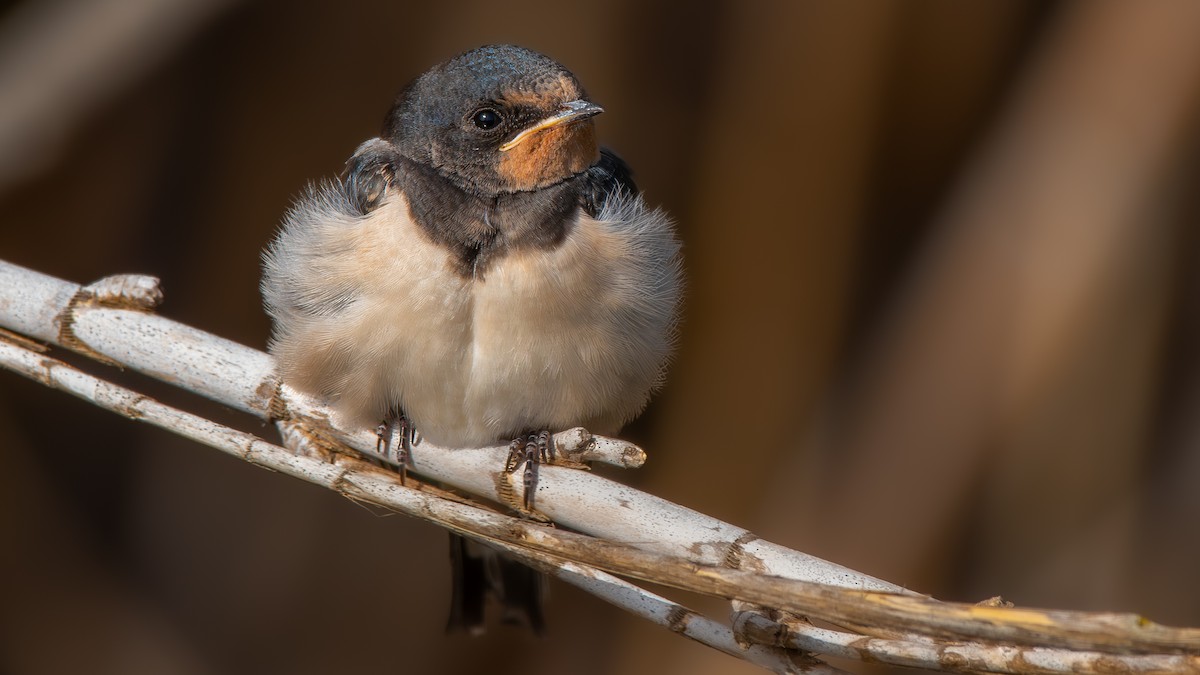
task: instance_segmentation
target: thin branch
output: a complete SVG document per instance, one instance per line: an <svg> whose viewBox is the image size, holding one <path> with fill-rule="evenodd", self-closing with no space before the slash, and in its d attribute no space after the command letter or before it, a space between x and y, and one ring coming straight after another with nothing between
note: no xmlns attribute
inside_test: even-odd
<svg viewBox="0 0 1200 675"><path fill-rule="evenodd" d="M777 672L808 672L820 675L840 672L800 653L761 644L748 649L740 647L731 629L684 607L585 564L566 561L543 552L533 551L503 540L511 530L536 525L440 497L400 483L398 475L352 457L313 450L312 454L299 454L246 433L166 405L128 389L100 379L22 345L0 339L0 365L55 389L65 391L130 419L151 424L238 457L253 464L335 490L345 496L433 522L461 534L497 546L539 568L632 613L719 650ZM556 531L547 530L552 539Z"/></svg>
<svg viewBox="0 0 1200 675"><path fill-rule="evenodd" d="M158 299L142 277L114 277L83 287L0 261L0 289L13 300L0 304L0 326L26 336L77 350L181 387L266 420L296 420L315 430L329 429L332 439L373 456L377 440L371 430L348 427L320 403L277 382L269 355L147 312ZM844 567L760 539L751 532L581 470L546 465L539 472L536 497L537 509L556 523L606 540L632 542L646 549L707 564L746 568L782 577L859 589L906 593L905 589ZM414 473L495 502L510 504L522 495L521 479L503 472L508 447L469 449L445 448L425 441L414 447L410 457ZM554 437L561 448L575 439L586 446L579 449L606 457L619 465L637 465L644 453L635 446L611 439L577 439L571 434L558 434ZM569 459L590 459L577 454Z"/></svg>
<svg viewBox="0 0 1200 675"><path fill-rule="evenodd" d="M1133 615L1033 610L939 602L833 564L761 540L744 530L580 470L546 465L538 482L537 505L546 516L587 536L504 515L424 485L402 485L398 473L382 469L341 447L341 442L371 457L375 438L368 430L343 429L330 411L275 381L269 356L148 313L159 299L156 283L144 277L113 277L84 288L0 262L0 326L158 377L262 417L279 420L290 450L173 408L80 371L42 353L26 338L0 339L0 365L134 419L156 424L264 467L333 489L348 497L409 514L497 546L608 601L715 648L778 672L835 672L808 652L948 670L1038 673L1116 669L1132 672L1200 672L1200 630L1163 627ZM413 450L413 472L495 502L519 505L521 484L502 470L506 448L450 449L423 443ZM610 573L759 605L784 618L775 621L755 612L739 612L734 630L614 577ZM573 430L555 436L569 461L605 461L624 466L639 466L645 455L634 446ZM849 627L853 633L817 629L788 615L803 615Z"/></svg>
<svg viewBox="0 0 1200 675"><path fill-rule="evenodd" d="M937 641L925 639L889 639L865 637L860 634L820 628L804 620L790 619L774 620L757 611L739 611L734 618L734 632L757 644L768 644L835 657L900 666L963 673L978 672L1031 674L1076 673L1101 675L1116 672L1176 673L1200 671L1200 657L1174 654L1129 655L1116 658L1107 653L1038 647L1020 647L1016 645Z"/></svg>

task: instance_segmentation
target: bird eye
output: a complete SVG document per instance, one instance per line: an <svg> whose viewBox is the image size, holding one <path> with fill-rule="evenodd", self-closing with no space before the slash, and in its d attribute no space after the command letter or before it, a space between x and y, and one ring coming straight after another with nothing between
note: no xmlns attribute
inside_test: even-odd
<svg viewBox="0 0 1200 675"><path fill-rule="evenodd" d="M498 126L502 121L499 113L492 109L486 108L476 112L472 118L472 122L479 128L483 130L489 130Z"/></svg>

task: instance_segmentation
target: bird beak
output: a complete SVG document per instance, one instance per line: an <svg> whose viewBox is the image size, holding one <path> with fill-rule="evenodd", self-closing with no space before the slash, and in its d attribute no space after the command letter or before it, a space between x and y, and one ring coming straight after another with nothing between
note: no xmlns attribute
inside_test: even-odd
<svg viewBox="0 0 1200 675"><path fill-rule="evenodd" d="M500 151L504 152L510 150L518 145L530 136L540 131L564 124L588 118L604 112L604 108L582 99L568 102L557 112L536 122L532 125L522 130L514 137L499 147Z"/></svg>

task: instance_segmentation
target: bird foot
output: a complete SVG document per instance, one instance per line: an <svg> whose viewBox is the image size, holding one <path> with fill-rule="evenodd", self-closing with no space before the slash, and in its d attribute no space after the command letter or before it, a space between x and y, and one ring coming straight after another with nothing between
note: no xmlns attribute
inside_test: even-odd
<svg viewBox="0 0 1200 675"><path fill-rule="evenodd" d="M419 444L420 438L410 420L400 411L391 411L376 428L377 441L376 448L376 454L384 461L398 466L400 471L401 485L405 484L408 468L412 463L412 449L414 445Z"/></svg>
<svg viewBox="0 0 1200 675"><path fill-rule="evenodd" d="M519 436L510 443L508 456L505 465L505 474L513 475L519 467L524 466L522 477L523 493L522 505L523 511L534 513L533 505L538 479L539 467L544 463L550 463L554 461L556 454L554 439L549 430L541 430Z"/></svg>

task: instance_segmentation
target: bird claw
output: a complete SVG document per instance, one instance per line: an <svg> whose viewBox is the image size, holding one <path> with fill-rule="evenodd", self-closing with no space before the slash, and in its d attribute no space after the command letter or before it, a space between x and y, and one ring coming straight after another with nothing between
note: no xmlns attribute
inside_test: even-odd
<svg viewBox="0 0 1200 675"><path fill-rule="evenodd" d="M391 411L376 428L377 442L376 447L376 454L385 461L397 465L400 471L401 485L405 484L407 476L407 469L412 463L412 447L419 443L420 438L410 420L401 411Z"/></svg>
<svg viewBox="0 0 1200 675"><path fill-rule="evenodd" d="M523 493L522 505L526 511L532 512L538 477L538 470L541 464L553 462L556 454L554 439L549 430L541 430L517 437L510 443L508 456L505 463L505 473L510 475L515 473L518 468L524 465L522 477Z"/></svg>

